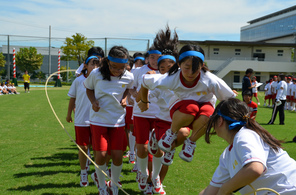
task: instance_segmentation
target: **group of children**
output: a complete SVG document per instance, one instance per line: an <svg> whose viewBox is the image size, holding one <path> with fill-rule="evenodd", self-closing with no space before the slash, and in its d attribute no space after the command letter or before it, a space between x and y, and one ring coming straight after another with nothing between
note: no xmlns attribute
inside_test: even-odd
<svg viewBox="0 0 296 195"><path fill-rule="evenodd" d="M287 92L286 97L285 110L296 111L295 107L296 105L296 77L294 77L290 75L289 74L286 78L285 76L285 81L287 84ZM278 80L277 76L275 76L265 83L267 84L264 86L265 94L264 106L272 107L272 106L275 102L277 92L277 88Z"/></svg>
<svg viewBox="0 0 296 195"><path fill-rule="evenodd" d="M216 129L223 126L225 132L228 127L222 124L231 123L228 129L235 129L237 133L247 124L255 122L244 109L232 109L227 104L242 104L236 98L237 92L230 89L224 81L210 72L204 62L205 56L203 49L196 45L185 45L177 52L178 36L176 32L172 33L167 26L166 29L158 32L152 46L149 50L146 60L142 54L134 55L134 61L130 62L128 50L121 46L113 46L105 58L102 48L91 48L83 66L82 71L72 84L68 94L70 98L66 121L73 122L71 115L74 110L75 114L74 123L77 143L86 154L90 147L93 147L95 163L99 166L91 176L97 186L100 195L111 194L117 194L121 184L119 179L122 168L123 153L129 144L129 163L136 163L137 171L136 179L139 190L147 194L166 194L162 184L168 170L168 166L172 164L176 147L183 145L179 155L182 160L189 162L193 160L197 140L212 128ZM80 186L88 186L87 160L83 153L79 151L79 158L81 169ZM219 177L218 183L212 184L201 194L215 194L210 192L218 192L235 173L227 176L223 176L224 180ZM106 182L105 172L111 159L111 169L106 173L112 177L110 181ZM228 137L224 137L225 133L217 134L232 144L234 134ZM215 106L217 99L223 102L223 109L217 110ZM242 163L262 162L265 169L269 169L269 165L262 161L254 160ZM272 145L275 149L279 148L280 144L273 145L268 142L268 146ZM223 167L223 174L227 174L228 167ZM257 130L252 130L257 133L263 131L261 127ZM235 185L236 190L245 186ZM241 113L234 117L231 112ZM260 147L267 137L256 146ZM228 98L236 100L229 103ZM245 128L254 128L248 124ZM295 192L296 185L295 180L293 184ZM254 180L261 175L255 175ZM217 119L217 115L223 117ZM213 116L215 116L215 120L213 124Z"/></svg>
<svg viewBox="0 0 296 195"><path fill-rule="evenodd" d="M19 94L21 93L17 92L16 87L15 88L14 83L11 83L7 82L6 85L3 81L0 86L0 95L13 94Z"/></svg>

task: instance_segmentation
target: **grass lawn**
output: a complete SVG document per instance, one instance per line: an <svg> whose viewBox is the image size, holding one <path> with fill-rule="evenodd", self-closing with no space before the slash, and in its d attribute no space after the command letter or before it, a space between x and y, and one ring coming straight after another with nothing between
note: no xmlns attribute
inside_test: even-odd
<svg viewBox="0 0 296 195"><path fill-rule="evenodd" d="M90 177L90 173L94 172L94 166L92 166L89 175L90 186L82 189L79 184L80 178L80 171L78 157L78 150L56 120L47 102L45 95L44 88L31 88L31 93L24 93L23 88L18 88L20 95L6 95L0 96L1 108L0 153L0 194L95 194L99 193ZM197 194L208 185L218 163L219 156L227 145L227 143L217 136L213 136L211 145L205 143L204 138L198 141L194 159L190 164L183 161L176 155L173 163L170 168L164 183L167 194ZM286 118L284 126L278 125L278 116L275 125L265 125L269 120L271 115L272 109L263 107L263 95L262 91L259 95L261 103L258 110L257 121L277 138L285 141L284 145L285 149L292 158L296 159L296 143L291 141L296 134L296 112L286 111ZM67 94L69 86L58 88L48 88L48 93L57 114L70 134L75 139L73 123L66 123L65 117L66 117L69 98ZM130 194L140 194L135 180L136 174L130 172L132 165L128 164L128 160L124 159L121 181L124 189ZM176 154L181 150L179 146ZM118 194L125 194L121 192Z"/></svg>

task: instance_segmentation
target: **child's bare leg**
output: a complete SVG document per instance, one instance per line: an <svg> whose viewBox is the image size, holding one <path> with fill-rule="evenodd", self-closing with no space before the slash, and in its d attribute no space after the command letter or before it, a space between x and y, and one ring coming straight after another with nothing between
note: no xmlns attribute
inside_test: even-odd
<svg viewBox="0 0 296 195"><path fill-rule="evenodd" d="M189 139L194 142L195 142L201 137L205 134L208 122L209 122L209 117L205 116L206 115L201 115L198 119L193 122L193 131Z"/></svg>
<svg viewBox="0 0 296 195"><path fill-rule="evenodd" d="M183 113L177 110L177 111L174 112L172 119L171 130L173 133L177 133L182 127L188 126L193 122L194 118L194 116L192 115Z"/></svg>

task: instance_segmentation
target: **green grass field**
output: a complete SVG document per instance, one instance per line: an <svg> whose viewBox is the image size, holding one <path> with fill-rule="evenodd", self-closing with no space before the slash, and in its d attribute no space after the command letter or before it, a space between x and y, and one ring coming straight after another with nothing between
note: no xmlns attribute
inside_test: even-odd
<svg viewBox="0 0 296 195"><path fill-rule="evenodd" d="M99 193L90 177L90 173L94 172L94 166L92 166L89 175L90 186L82 189L79 184L80 178L80 171L78 157L78 150L56 120L49 106L45 95L44 88L31 88L31 93L24 93L24 89L18 88L21 93L20 95L6 95L0 96L1 108L0 148L1 152L0 159L0 194L95 194ZM170 168L164 183L166 192L170 195L189 194L197 194L208 185L212 175L218 163L219 156L227 145L227 143L217 136L212 136L212 144L206 144L203 138L198 141L194 159L190 164L183 161L176 155L173 163ZM292 158L296 159L296 143L291 141L296 134L295 122L296 116L295 112L286 111L286 118L284 126L278 125L278 116L275 125L264 125L269 121L272 109L263 107L263 93L259 93L261 104L258 110L257 121L261 124L277 138L285 141L284 145L285 149ZM65 119L67 112L69 98L67 94L69 86L58 88L49 88L48 93L57 114L74 139L74 128L73 123L68 124ZM130 172L132 165L128 164L128 160L124 159L121 181L125 190L130 194L140 194L135 180L136 174ZM118 194L125 194L121 192Z"/></svg>

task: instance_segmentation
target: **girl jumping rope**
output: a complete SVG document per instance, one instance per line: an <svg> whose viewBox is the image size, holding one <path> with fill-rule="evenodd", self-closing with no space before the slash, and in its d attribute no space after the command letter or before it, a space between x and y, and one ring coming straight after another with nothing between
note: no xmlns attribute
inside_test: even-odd
<svg viewBox="0 0 296 195"><path fill-rule="evenodd" d="M86 90L83 83L95 67L96 68L99 64L99 59L95 56L91 56L86 59L82 73L84 74L76 78L73 82L68 93L69 98L70 97L67 116L66 119L67 122L73 122L71 115L76 105L74 123L75 127L76 143L83 149L86 154L91 143L91 132L89 123L89 111L91 107L91 103L90 103L86 94ZM80 180L80 185L81 187L89 185L87 172L86 165L87 159L83 153L79 149L79 160L81 169Z"/></svg>
<svg viewBox="0 0 296 195"><path fill-rule="evenodd" d="M190 137L186 139L179 155L180 158L188 162L192 161L196 145L196 141L205 133L207 123L214 110L214 106L216 101L216 97L221 100L236 96L236 92L231 90L224 81L208 71L208 70L204 65L204 51L199 46L193 45L184 45L179 53L179 61L172 67L167 75L150 75L146 74L143 78L142 86L148 89L152 90L156 88L165 89L169 89L173 91L175 95L170 101L170 114L172 118L171 128L167 130L165 135L159 140L158 144L159 148L165 152L171 152L174 141L176 140L178 131L183 127L190 127L193 131ZM141 99L142 103L146 103L146 110L149 106L147 99Z"/></svg>
<svg viewBox="0 0 296 195"><path fill-rule="evenodd" d="M153 154L152 167L152 174L151 178L153 185L153 192L160 194L165 194L162 183L165 177L169 165L172 163L173 159L174 150L169 153L163 154L165 153L158 148L158 140L165 134L166 130L170 128L171 124L171 121L169 109L169 103L170 99L174 96L173 92L167 89L162 90L157 88L151 91L148 99L148 89L142 87L139 92L137 99L138 104L140 108L147 105L142 101L143 99L147 100L153 98L157 98L157 105L160 109L160 112L156 115L155 128L152 132L149 140L148 147L148 151ZM160 74L166 74L169 70L176 62L176 58L178 55L177 47L178 41L178 36L176 31L171 39L171 31L167 25L166 31L160 30L156 36L154 40L154 46L157 50L162 51L162 56L159 57L157 63ZM178 141L182 144L189 134L189 130L186 128L182 128L178 134Z"/></svg>
<svg viewBox="0 0 296 195"><path fill-rule="evenodd" d="M103 59L101 67L92 71L88 78L84 81L84 85L87 89L87 95L92 105L92 109L90 111L90 120L92 136L92 146L95 153L95 161L101 170L106 170L107 146L111 151L112 160L111 171L112 172L111 177L112 181L118 181L122 168L122 162L123 152L126 148L127 142L124 128L125 124L125 108L126 104L125 100L129 89L131 89L133 84L133 76L130 72L126 71L126 67L129 55L126 48L119 46L113 46L109 52L108 57ZM100 170L96 168L96 174L98 178L99 188L99 194L102 195L108 194L107 189L107 185L110 192L114 195L118 195L118 187L114 183L109 181L106 186L105 175Z"/></svg>

